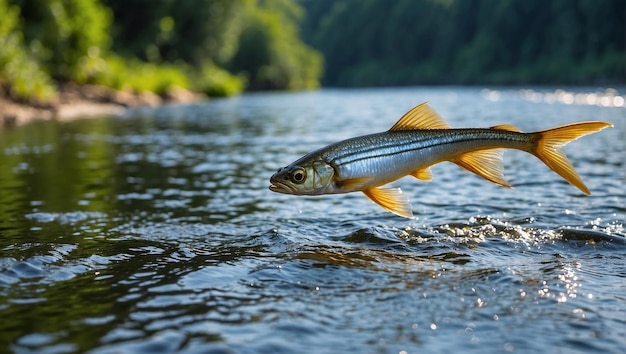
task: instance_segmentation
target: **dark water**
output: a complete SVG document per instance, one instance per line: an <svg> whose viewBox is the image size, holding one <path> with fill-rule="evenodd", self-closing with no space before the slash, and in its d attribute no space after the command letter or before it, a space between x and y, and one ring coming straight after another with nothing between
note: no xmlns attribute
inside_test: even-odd
<svg viewBox="0 0 626 354"><path fill-rule="evenodd" d="M126 118L33 123L0 132L0 352L89 353L174 352L197 353L287 353L550 352L622 352L626 344L626 209L625 166L626 110L623 104L624 90L595 93L595 89L484 91L464 88L332 90L307 93L256 94L194 106L132 111ZM508 122L528 131L584 120L607 120L616 126L572 143L564 149L594 195L584 196L533 157L514 151L505 153L505 175L516 188L503 189L447 163L433 167L434 182L426 183L409 178L396 182L411 197L416 219L409 220L390 215L358 194L304 198L276 194L267 190L271 173L314 148L352 136L386 130L409 108L426 100L455 127L485 127Z"/></svg>

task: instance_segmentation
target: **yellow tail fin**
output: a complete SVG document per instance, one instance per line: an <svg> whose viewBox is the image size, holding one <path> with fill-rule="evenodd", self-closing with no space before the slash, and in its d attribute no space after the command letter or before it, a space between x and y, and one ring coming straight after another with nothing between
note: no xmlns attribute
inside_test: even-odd
<svg viewBox="0 0 626 354"><path fill-rule="evenodd" d="M586 135L597 132L613 125L606 122L593 121L591 122L584 122L571 124L543 131L537 132L540 137L533 153L555 172L561 176L571 184L575 186L587 195L591 194L589 190L578 175L564 153L560 148L570 142Z"/></svg>

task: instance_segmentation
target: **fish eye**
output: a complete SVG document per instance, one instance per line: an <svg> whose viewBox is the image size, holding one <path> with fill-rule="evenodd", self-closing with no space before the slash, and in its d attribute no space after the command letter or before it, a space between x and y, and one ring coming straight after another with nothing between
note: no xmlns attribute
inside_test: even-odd
<svg viewBox="0 0 626 354"><path fill-rule="evenodd" d="M290 178L293 183L300 184L304 182L306 178L306 171L303 169L297 169L291 173Z"/></svg>

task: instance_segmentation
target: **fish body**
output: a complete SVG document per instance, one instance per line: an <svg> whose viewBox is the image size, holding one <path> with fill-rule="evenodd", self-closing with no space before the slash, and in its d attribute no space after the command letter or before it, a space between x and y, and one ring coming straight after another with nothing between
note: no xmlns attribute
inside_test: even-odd
<svg viewBox="0 0 626 354"><path fill-rule="evenodd" d="M586 194L588 190L559 147L577 138L600 130L612 124L604 122L583 122L532 133L524 133L509 124L486 128L451 129L425 102L408 111L389 131L352 138L332 144L307 154L286 167L279 169L270 179L272 191L296 195L314 195L347 193L361 191L370 199L385 209L400 216L411 217L412 213L408 198L400 189L379 187L409 175L428 182L432 177L428 167L444 161L449 161L492 182L507 187L511 187L503 178L502 149L515 149L527 152L536 156L557 173Z"/></svg>

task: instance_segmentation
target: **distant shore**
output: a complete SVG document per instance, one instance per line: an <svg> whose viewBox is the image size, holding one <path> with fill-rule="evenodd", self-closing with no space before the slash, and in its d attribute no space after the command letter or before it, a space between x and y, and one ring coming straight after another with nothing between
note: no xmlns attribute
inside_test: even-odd
<svg viewBox="0 0 626 354"><path fill-rule="evenodd" d="M177 88L171 89L162 96L149 92L138 93L126 91L118 91L104 86L90 85L65 84L59 87L58 94L52 99L46 102L25 103L16 101L9 98L0 96L0 128L24 124L37 119L46 119L69 120L79 118L99 116L120 116L127 108L145 106L153 107L170 103L191 103L206 100L206 96L186 90Z"/></svg>

